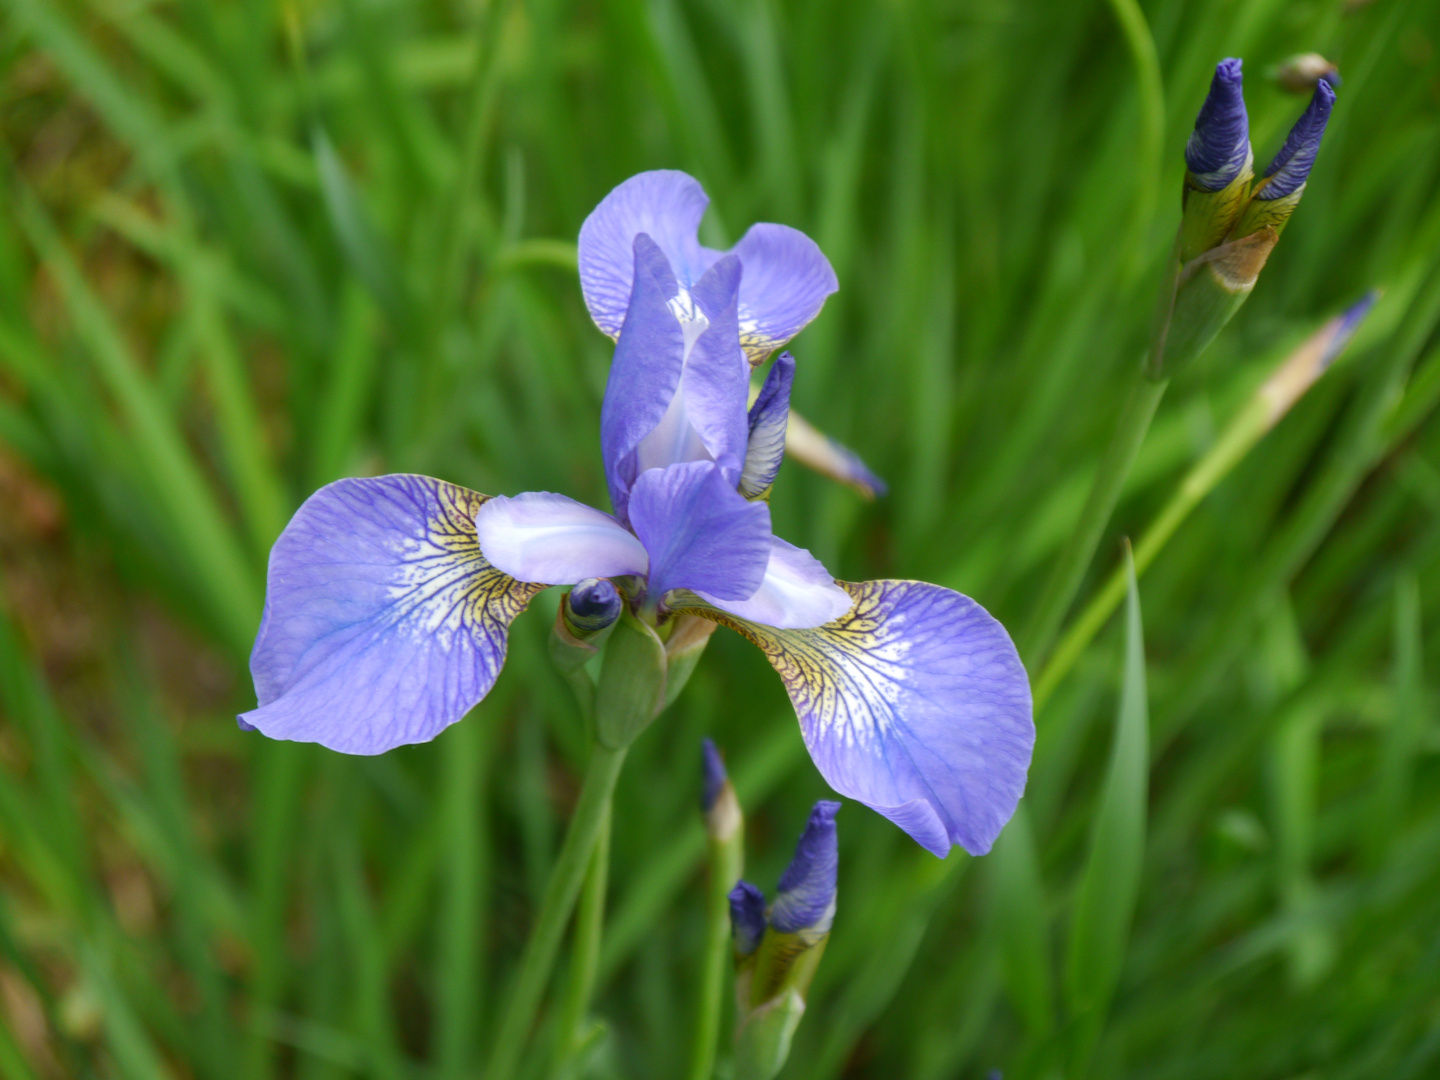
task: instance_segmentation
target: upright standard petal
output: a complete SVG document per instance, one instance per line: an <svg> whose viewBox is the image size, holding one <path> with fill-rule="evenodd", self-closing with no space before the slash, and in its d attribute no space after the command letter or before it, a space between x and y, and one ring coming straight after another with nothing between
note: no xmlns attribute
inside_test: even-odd
<svg viewBox="0 0 1440 1080"><path fill-rule="evenodd" d="M785 351L775 361L747 417L748 437L744 464L739 482L739 490L746 498L767 498L776 478L784 456L789 415L789 402L795 367L793 357Z"/></svg>
<svg viewBox="0 0 1440 1080"><path fill-rule="evenodd" d="M250 662L260 707L242 716L242 724L277 739L316 742L345 753L376 754L399 745L427 741L461 717L489 692L505 660L509 625L544 585L521 583L495 569L480 552L473 519L488 497L423 475L338 480L312 495L291 520L271 551L265 611Z"/></svg>
<svg viewBox="0 0 1440 1080"><path fill-rule="evenodd" d="M738 344L738 295L742 285L742 263L733 256L725 256L709 269L695 286L692 296L708 322L685 360L681 386L686 414L710 455L734 486L739 479L746 453L748 430L746 415L750 369Z"/></svg>
<svg viewBox="0 0 1440 1080"><path fill-rule="evenodd" d="M844 617L816 630L774 630L710 608L678 606L734 628L761 648L780 675L798 715L807 747L822 775L836 791L867 804L899 825L928 850L944 858L954 843L977 855L988 851L1022 795L1034 741L1029 684L1017 653L1004 629L974 601L950 590L922 582L884 580L844 585L856 603Z"/></svg>
<svg viewBox="0 0 1440 1080"><path fill-rule="evenodd" d="M770 514L766 504L744 500L712 461L687 463L641 473L630 494L630 524L650 555L648 591L655 600L676 588L699 590L726 600L742 600L752 595L762 582L770 556Z"/></svg>
<svg viewBox="0 0 1440 1080"><path fill-rule="evenodd" d="M481 551L492 565L514 579L552 584L575 584L588 578L606 578L632 574L644 575L648 568L647 553L638 539L610 515L562 495L545 492L532 492L513 497L493 497L480 507L474 520Z"/></svg>
<svg viewBox="0 0 1440 1080"><path fill-rule="evenodd" d="M818 314L828 296L838 290L838 280L829 262L814 241L796 229L776 224L755 224L732 250L745 267L740 289L739 312L741 343L752 365L760 364L776 349L788 342Z"/></svg>
<svg viewBox="0 0 1440 1080"><path fill-rule="evenodd" d="M580 232L578 250L580 276L585 303L598 327L612 338L617 338L627 317L633 282L633 241L638 234L647 233L662 250L686 287L698 280L717 255L703 250L695 237L709 200L698 182L681 171L659 170L639 174L623 182L607 195L585 221Z"/></svg>
<svg viewBox="0 0 1440 1080"><path fill-rule="evenodd" d="M852 606L851 595L838 585L822 564L807 551L794 546L777 537L772 537L770 557L761 584L750 597L739 601L724 600L704 592L697 593L709 603L743 619L777 629L805 629L819 627L843 616Z"/></svg>
<svg viewBox="0 0 1440 1080"><path fill-rule="evenodd" d="M629 488L637 472L634 450L659 424L679 389L684 362L685 344L682 328L668 305L680 289L664 253L648 235L640 234L633 239L634 286L629 301L629 313L615 351L602 405L601 420L602 455L611 497L617 514L624 520Z"/></svg>

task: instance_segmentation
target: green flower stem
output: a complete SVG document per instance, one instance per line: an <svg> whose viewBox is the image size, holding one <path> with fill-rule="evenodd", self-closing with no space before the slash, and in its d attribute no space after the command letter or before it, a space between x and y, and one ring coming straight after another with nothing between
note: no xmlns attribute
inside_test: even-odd
<svg viewBox="0 0 1440 1080"><path fill-rule="evenodd" d="M706 888L706 925L699 988L697 1017L687 1080L710 1080L713 1073L727 982L726 975L733 962L728 894L743 873L743 832L737 828L732 835L723 839L711 838L707 843L708 869Z"/></svg>
<svg viewBox="0 0 1440 1080"><path fill-rule="evenodd" d="M1036 671L1044 661L1061 623L1073 600L1113 511L1168 383L1168 379L1153 380L1140 373L1136 380L1100 463L1086 503L1064 550L1049 579L1036 611L1022 640L1021 654L1030 668Z"/></svg>
<svg viewBox="0 0 1440 1080"><path fill-rule="evenodd" d="M581 892L577 910L570 972L554 1035L551 1077L564 1076L585 1041L586 1034L585 1023L596 980L603 929L607 887L611 815L607 807Z"/></svg>
<svg viewBox="0 0 1440 1080"><path fill-rule="evenodd" d="M611 799L628 748L612 749L597 741L593 746L580 797L545 892L537 922L527 942L498 1027L484 1076L489 1080L512 1080L537 1012L540 1000L553 968L564 929L575 906L587 870L608 821Z"/></svg>
<svg viewBox="0 0 1440 1080"><path fill-rule="evenodd" d="M1152 522L1134 549L1134 565L1137 576L1142 574L1193 509L1244 457L1272 427L1275 420L1272 407L1262 398L1256 397L1238 414L1218 440L1189 473L1161 512ZM1117 568L1060 641L1035 684L1034 702L1038 711L1126 595L1126 581L1123 566Z"/></svg>

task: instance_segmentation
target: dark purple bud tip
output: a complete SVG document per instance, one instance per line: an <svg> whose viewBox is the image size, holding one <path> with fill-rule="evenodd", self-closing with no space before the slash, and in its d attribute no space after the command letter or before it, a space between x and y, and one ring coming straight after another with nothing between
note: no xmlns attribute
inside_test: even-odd
<svg viewBox="0 0 1440 1080"><path fill-rule="evenodd" d="M794 857L781 878L770 918L771 924L777 931L787 933L803 930L828 931L833 914L837 886L838 848L834 818L842 804L832 801L821 801L816 803L805 829L798 841Z"/></svg>
<svg viewBox="0 0 1440 1080"><path fill-rule="evenodd" d="M1320 363L1321 371L1328 367L1346 347L1363 321L1379 298L1380 290L1372 289L1342 313L1336 322L1334 334L1327 345Z"/></svg>
<svg viewBox="0 0 1440 1080"><path fill-rule="evenodd" d="M729 898L734 947L741 956L748 956L758 948L766 928L764 908L765 904L763 893L755 886L741 879L728 894Z"/></svg>
<svg viewBox="0 0 1440 1080"><path fill-rule="evenodd" d="M1304 184L1311 170L1335 101L1335 90L1330 83L1323 80L1317 83L1311 100L1305 111L1292 128L1283 146L1263 175L1270 181L1258 190L1255 197L1261 200L1274 200L1290 195Z"/></svg>
<svg viewBox="0 0 1440 1080"><path fill-rule="evenodd" d="M702 812L709 814L727 781L727 775L721 755L711 738L705 738L702 744Z"/></svg>
<svg viewBox="0 0 1440 1080"><path fill-rule="evenodd" d="M1218 191L1228 186L1241 174L1250 158L1247 117L1243 96L1241 61L1235 57L1221 61L1217 67L1207 98L1198 114L1193 132L1186 145L1185 158L1194 183L1205 191Z"/></svg>
<svg viewBox="0 0 1440 1080"><path fill-rule="evenodd" d="M570 592L568 600L571 623L579 630L594 632L605 629L618 619L622 609L622 600L614 584L608 579L591 578L579 582Z"/></svg>

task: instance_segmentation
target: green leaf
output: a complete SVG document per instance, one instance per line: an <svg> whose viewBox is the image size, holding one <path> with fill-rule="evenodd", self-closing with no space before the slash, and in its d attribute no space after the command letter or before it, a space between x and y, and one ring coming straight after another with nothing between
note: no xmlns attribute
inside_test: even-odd
<svg viewBox="0 0 1440 1080"><path fill-rule="evenodd" d="M1082 1074L1116 987L1127 947L1139 886L1146 831L1148 771L1148 708L1141 614L1133 559L1126 545L1128 585L1123 683L1110 760L1091 837L1091 847L1073 918L1064 978L1065 1000L1072 1024L1071 1058L1074 1075Z"/></svg>
<svg viewBox="0 0 1440 1080"><path fill-rule="evenodd" d="M1010 998L1032 1036L1042 1039L1054 1026L1054 1011L1048 925L1045 915L1045 896L1029 809L1023 800L995 845L990 861L993 915L1004 959L1003 973Z"/></svg>

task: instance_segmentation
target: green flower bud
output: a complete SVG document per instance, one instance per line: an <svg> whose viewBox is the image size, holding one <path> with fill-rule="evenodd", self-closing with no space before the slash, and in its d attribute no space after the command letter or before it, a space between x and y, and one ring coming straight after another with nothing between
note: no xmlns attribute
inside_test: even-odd
<svg viewBox="0 0 1440 1080"><path fill-rule="evenodd" d="M664 641L667 666L667 684L664 704L667 708L680 694L697 664L718 624L708 619L693 615L684 614L673 618L669 634Z"/></svg>
<svg viewBox="0 0 1440 1080"><path fill-rule="evenodd" d="M1153 379L1168 378L1185 363L1203 351L1247 299L1279 236L1274 228L1264 228L1252 235L1220 245L1177 269L1162 299L1150 352L1149 373Z"/></svg>
<svg viewBox="0 0 1440 1080"><path fill-rule="evenodd" d="M666 667L665 648L653 628L626 611L615 625L607 644L595 696L596 737L601 744L614 750L626 749L658 714L664 705L666 688Z"/></svg>
<svg viewBox="0 0 1440 1080"><path fill-rule="evenodd" d="M562 672L569 674L577 671L595 655L608 637L623 609L623 600L612 581L603 578L583 580L562 598L551 637L550 648L552 658Z"/></svg>

